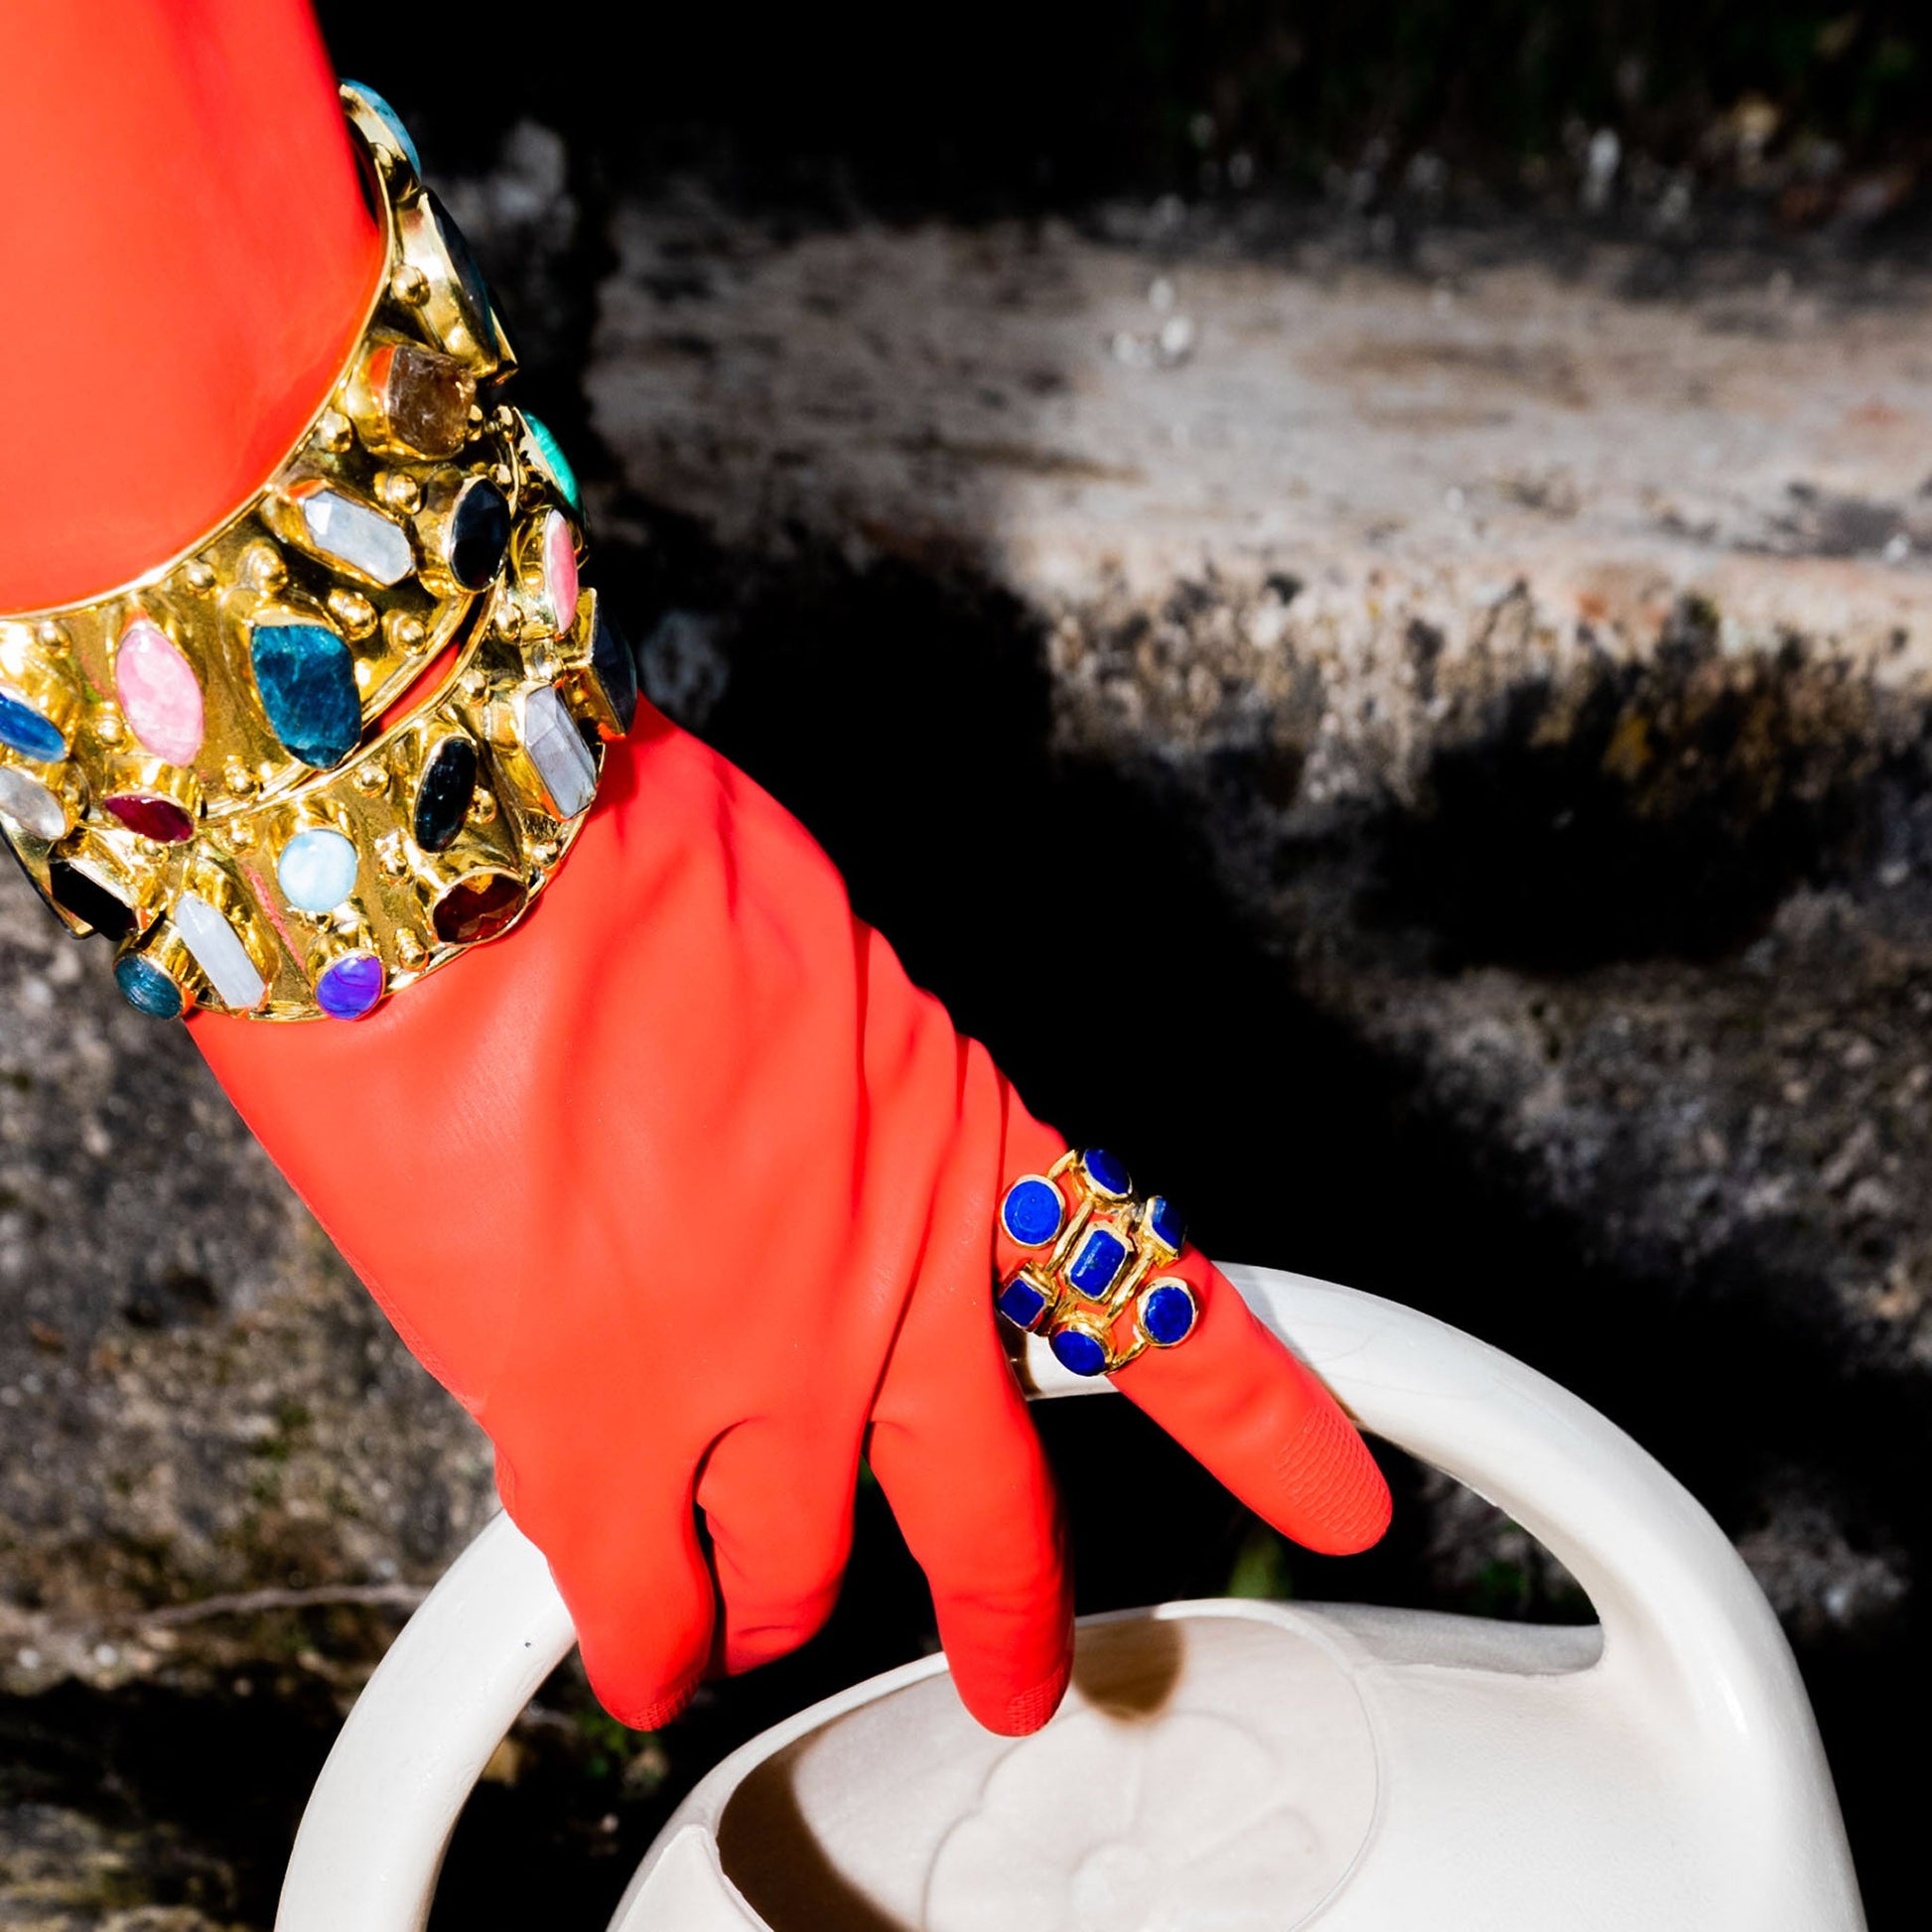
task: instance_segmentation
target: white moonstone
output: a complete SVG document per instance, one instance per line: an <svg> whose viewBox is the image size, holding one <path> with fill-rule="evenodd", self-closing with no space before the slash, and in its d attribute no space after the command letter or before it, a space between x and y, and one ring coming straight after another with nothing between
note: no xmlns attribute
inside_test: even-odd
<svg viewBox="0 0 1932 1932"><path fill-rule="evenodd" d="M525 747L561 818L574 817L590 803L596 789L596 763L555 689L545 686L531 693L523 703L523 736Z"/></svg>
<svg viewBox="0 0 1932 1932"><path fill-rule="evenodd" d="M300 832L283 848L278 864L278 880L284 895L292 905L305 912L320 913L332 910L345 898L354 887L358 865L355 847L342 833L323 827Z"/></svg>
<svg viewBox="0 0 1932 1932"><path fill-rule="evenodd" d="M62 801L46 786L26 773L11 767L0 766L0 812L40 839L52 841L61 837L68 830L68 813Z"/></svg>
<svg viewBox="0 0 1932 1932"><path fill-rule="evenodd" d="M382 586L393 586L411 573L414 560L409 538L403 528L380 511L326 487L302 498L300 507L312 541L321 552L344 563Z"/></svg>
<svg viewBox="0 0 1932 1932"><path fill-rule="evenodd" d="M174 921L186 944L223 1003L234 1010L247 1011L258 1005L266 991L265 982L234 929L214 907L195 894L184 894L174 908Z"/></svg>

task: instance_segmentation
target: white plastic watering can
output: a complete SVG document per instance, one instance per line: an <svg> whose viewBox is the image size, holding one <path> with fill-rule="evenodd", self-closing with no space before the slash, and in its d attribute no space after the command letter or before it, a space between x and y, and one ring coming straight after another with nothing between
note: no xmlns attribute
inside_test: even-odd
<svg viewBox="0 0 1932 1932"><path fill-rule="evenodd" d="M1424 1314L1333 1285L1261 1269L1229 1271L1260 1316L1313 1365L1365 1426L1497 1502L1566 1564L1596 1607L1598 1626L1554 1628L1362 1607L1184 1602L1084 1622L1073 1691L1049 1726L1025 1740L991 1737L966 1717L937 1656L859 1684L743 1746L696 1786L645 1858L612 1921L612 1932L1280 1932L1318 1921L1324 1932L1851 1932L1864 1923L1832 1782L1793 1658L1769 1606L1722 1532L1685 1489L1622 1432L1540 1374ZM539 1554L501 1517L461 1557L401 1634L352 1712L312 1797L285 1880L277 1932L420 1932L456 1816L494 1745L573 1641L571 1626ZM1026 1361L1042 1395L1089 1392L1036 1348Z"/></svg>

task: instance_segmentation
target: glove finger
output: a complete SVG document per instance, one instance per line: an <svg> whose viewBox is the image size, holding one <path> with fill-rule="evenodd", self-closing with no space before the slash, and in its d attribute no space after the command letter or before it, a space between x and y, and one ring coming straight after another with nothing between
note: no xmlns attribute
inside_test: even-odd
<svg viewBox="0 0 1932 1932"><path fill-rule="evenodd" d="M714 1651L728 1673L746 1671L793 1650L813 1636L832 1612L850 1551L857 1443L844 1449L777 1423L759 1420L735 1427L715 1445L700 1475L696 1493L711 1535L713 1568L723 1612Z"/></svg>
<svg viewBox="0 0 1932 1932"><path fill-rule="evenodd" d="M523 1481L498 1452L498 1486L507 1512L544 1555L577 1630L581 1655L593 1690L608 1713L634 1729L658 1729L685 1708L702 1679L712 1643L715 1592L697 1533L689 1479L670 1479L662 1467L631 1468L627 1473L603 1470L595 1482Z"/></svg>

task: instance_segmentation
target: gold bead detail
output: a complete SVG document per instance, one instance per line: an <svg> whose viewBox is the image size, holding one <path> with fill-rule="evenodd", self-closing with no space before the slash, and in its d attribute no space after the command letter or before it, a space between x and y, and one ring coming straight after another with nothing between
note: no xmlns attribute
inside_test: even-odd
<svg viewBox="0 0 1932 1932"><path fill-rule="evenodd" d="M283 589L287 580L287 565L275 547L265 540L249 544L241 557L239 574L247 584L264 593L273 593Z"/></svg>
<svg viewBox="0 0 1932 1932"><path fill-rule="evenodd" d="M423 272L412 264L402 263L393 271L390 282L391 292L396 300L408 306L419 307L429 300L430 284Z"/></svg>
<svg viewBox="0 0 1932 1932"><path fill-rule="evenodd" d="M422 491L416 480L404 472L384 470L378 473L375 480L375 493L386 506L402 514L414 514L422 505Z"/></svg>
<svg viewBox="0 0 1932 1932"><path fill-rule="evenodd" d="M212 567L204 560L197 557L184 565L181 574L185 586L191 592L204 595L212 590L216 582L216 575Z"/></svg>
<svg viewBox="0 0 1932 1932"><path fill-rule="evenodd" d="M256 842L254 825L248 818L236 818L228 828L228 841L234 851L244 853L252 850Z"/></svg>
<svg viewBox="0 0 1932 1932"><path fill-rule="evenodd" d="M463 672L459 681L459 688L464 696L473 701L482 699L488 690L488 679L486 673L480 667L472 665Z"/></svg>
<svg viewBox="0 0 1932 1932"><path fill-rule="evenodd" d="M119 715L109 710L103 709L95 716L94 727L95 734L103 743L111 745L121 742L123 735L123 725Z"/></svg>
<svg viewBox="0 0 1932 1932"><path fill-rule="evenodd" d="M397 957L404 968L412 970L422 967L428 956L427 948L415 934L408 932L398 932L395 941Z"/></svg>
<svg viewBox="0 0 1932 1932"><path fill-rule="evenodd" d="M226 789L233 795L239 798L249 797L256 791L258 781L254 773L238 759L229 761L225 767L223 777Z"/></svg>
<svg viewBox="0 0 1932 1932"><path fill-rule="evenodd" d="M333 408L324 412L318 420L315 433L316 442L326 452L337 455L345 454L350 447L353 433L351 423L345 415Z"/></svg>
<svg viewBox="0 0 1932 1932"><path fill-rule="evenodd" d="M392 647L411 653L421 651L428 639L428 632L421 620L409 613L392 609L383 621Z"/></svg>
<svg viewBox="0 0 1932 1932"><path fill-rule="evenodd" d="M347 636L356 640L366 638L375 630L378 614L369 599L357 592L337 587L329 593L327 601L328 609Z"/></svg>
<svg viewBox="0 0 1932 1932"><path fill-rule="evenodd" d="M384 761L376 757L357 766L351 774L351 781L358 790L370 796L377 795L386 789L390 775Z"/></svg>
<svg viewBox="0 0 1932 1932"><path fill-rule="evenodd" d="M493 822L497 814L497 806L493 795L486 790L479 788L473 795L468 815L475 823L486 825Z"/></svg>
<svg viewBox="0 0 1932 1932"><path fill-rule="evenodd" d="M44 621L37 626L36 637L43 647L52 650L66 649L69 639L65 627L55 620Z"/></svg>

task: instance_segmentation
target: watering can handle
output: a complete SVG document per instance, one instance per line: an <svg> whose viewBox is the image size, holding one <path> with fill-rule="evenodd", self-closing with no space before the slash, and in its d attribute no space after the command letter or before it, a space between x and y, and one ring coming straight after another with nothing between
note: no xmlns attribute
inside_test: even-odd
<svg viewBox="0 0 1932 1932"><path fill-rule="evenodd" d="M1626 1677L1745 1803L1754 1791L1767 1819L1783 1815L1794 1784L1831 1786L1815 1731L1795 1736L1788 1713L1807 1709L1790 1651L1764 1598L1721 1531L1683 1487L1619 1429L1536 1371L1425 1314L1352 1290L1274 1271L1236 1267L1226 1271L1264 1322L1311 1364L1365 1428L1450 1474L1507 1511L1565 1564L1590 1597L1604 1630L1603 1674ZM540 1554L501 1516L473 1541L400 1634L346 1721L305 1814L284 1886L276 1932L421 1932L449 1835L479 1773L525 1704L572 1646L575 1634ZM1106 1385L1067 1377L1043 1349L1031 1349L1022 1367L1038 1396L1098 1392Z"/></svg>

